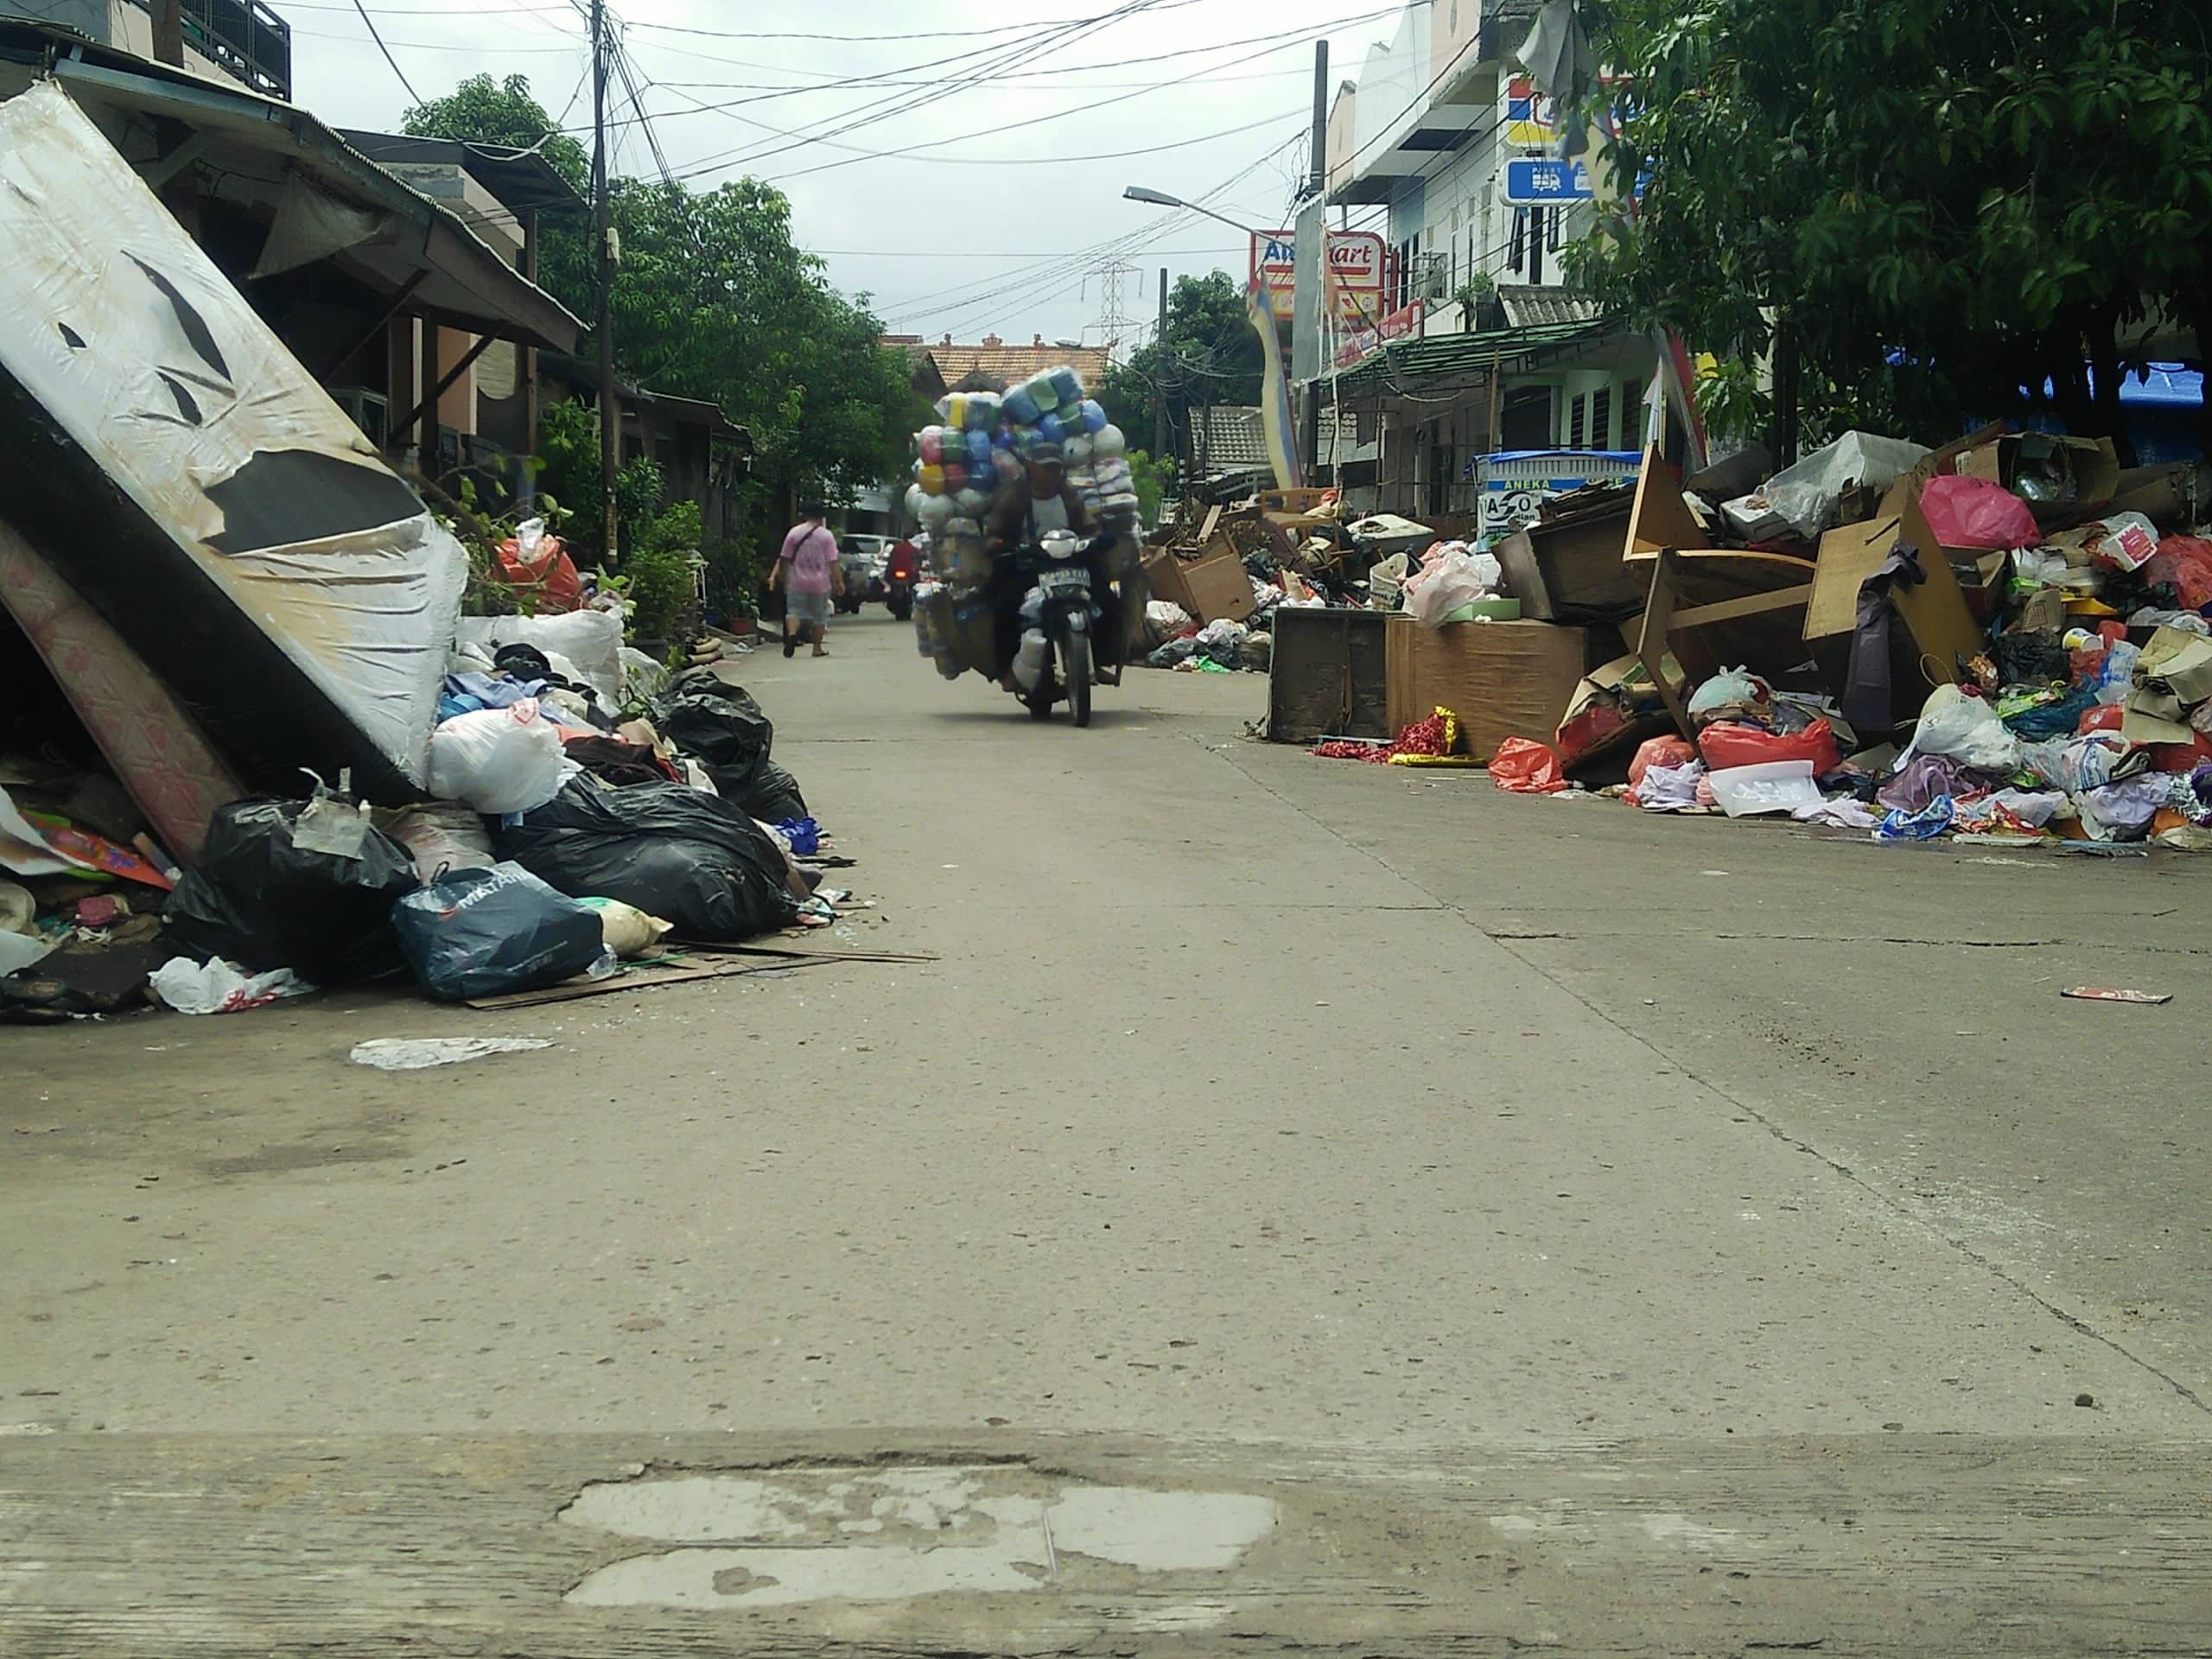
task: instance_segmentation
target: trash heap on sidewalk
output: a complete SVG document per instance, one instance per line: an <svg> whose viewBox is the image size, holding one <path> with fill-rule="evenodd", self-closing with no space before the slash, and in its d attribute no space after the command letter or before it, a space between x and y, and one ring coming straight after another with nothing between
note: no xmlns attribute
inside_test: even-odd
<svg viewBox="0 0 2212 1659"><path fill-rule="evenodd" d="M819 868L797 852L819 837L797 782L772 759L772 726L753 699L709 668L669 676L623 643L623 617L601 607L537 616L464 617L465 552L72 103L34 91L0 107L0 145L44 190L0 193L0 245L17 313L0 333L0 424L14 461L0 551L0 1020L49 1020L133 1007L147 992L194 1012L247 1007L302 988L410 974L429 996L461 1000L538 990L683 941L722 944L829 917ZM534 537L509 578L550 591L575 575Z"/></svg>
<svg viewBox="0 0 2212 1659"><path fill-rule="evenodd" d="M914 620L918 648L949 681L972 671L995 679L999 671L991 588L995 565L987 537L989 515L1001 491L1023 487L1024 463L1040 443L1059 448L1067 480L1103 530L1115 534L1104 575L1115 585L1131 625L1144 614L1135 524L1138 503L1124 438L1070 366L1060 365L1004 390L952 392L935 404L939 421L914 434L915 457L906 508L925 531L931 575L916 589Z"/></svg>
<svg viewBox="0 0 2212 1659"><path fill-rule="evenodd" d="M1533 794L1594 789L1650 811L1777 815L1896 842L1951 836L2212 849L2212 480L2201 462L2121 470L2108 442L1991 428L1937 450L1854 432L1761 482L1751 456L1684 481L1654 454L1634 486L1600 486L1547 503L1542 518L1484 550L1440 543L1409 562L1376 565L1370 585L1396 582L1404 613L1389 618L1380 657L1388 733L1443 707L1456 715L1463 754L1490 765L1500 786ZM1345 757L1367 734L1342 729L1270 732Z"/></svg>

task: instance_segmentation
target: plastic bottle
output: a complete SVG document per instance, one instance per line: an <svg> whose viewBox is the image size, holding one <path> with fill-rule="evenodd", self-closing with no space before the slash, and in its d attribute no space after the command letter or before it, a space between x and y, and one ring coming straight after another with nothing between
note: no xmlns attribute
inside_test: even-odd
<svg viewBox="0 0 2212 1659"><path fill-rule="evenodd" d="M999 423L1001 411L1001 401L998 394L985 391L965 394L963 425L969 430L988 433Z"/></svg>
<svg viewBox="0 0 2212 1659"><path fill-rule="evenodd" d="M944 469L941 465L924 461L918 470L918 480L919 487L927 497L941 497L945 493L946 483Z"/></svg>
<svg viewBox="0 0 2212 1659"><path fill-rule="evenodd" d="M964 425L964 408L967 394L954 392L938 401L936 408L940 419L944 424L957 429Z"/></svg>
<svg viewBox="0 0 2212 1659"><path fill-rule="evenodd" d="M1079 408L1084 400L1084 391L1079 378L1070 365L1061 365L1048 372L1058 406L1064 410L1072 410Z"/></svg>
<svg viewBox="0 0 2212 1659"><path fill-rule="evenodd" d="M1095 434L1102 430L1108 423L1102 406L1094 399L1084 398L1079 403L1084 430L1089 434Z"/></svg>
<svg viewBox="0 0 2212 1659"><path fill-rule="evenodd" d="M1036 407L1040 419L1043 415L1055 411L1059 406L1061 392L1050 371L1037 373L1026 385L1026 388Z"/></svg>
<svg viewBox="0 0 2212 1659"><path fill-rule="evenodd" d="M944 460L944 428L932 425L923 428L918 435L918 450L921 461L925 464L941 464Z"/></svg>
<svg viewBox="0 0 2212 1659"><path fill-rule="evenodd" d="M1025 382L1010 389L1004 400L1003 408L1007 417L1019 428L1033 426L1041 412L1029 385Z"/></svg>
<svg viewBox="0 0 2212 1659"><path fill-rule="evenodd" d="M1039 441L1052 445L1064 445L1065 439L1065 427L1057 414L1046 414L1040 417L1037 429Z"/></svg>
<svg viewBox="0 0 2212 1659"><path fill-rule="evenodd" d="M1049 658L1049 641L1041 631L1033 628L1024 631L1014 664L1014 673L1016 682L1025 691L1033 690L1039 680Z"/></svg>

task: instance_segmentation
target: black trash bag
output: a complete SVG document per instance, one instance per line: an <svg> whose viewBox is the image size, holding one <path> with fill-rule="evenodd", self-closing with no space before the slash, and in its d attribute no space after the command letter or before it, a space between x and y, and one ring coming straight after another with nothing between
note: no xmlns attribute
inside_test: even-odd
<svg viewBox="0 0 2212 1659"><path fill-rule="evenodd" d="M431 997L452 1002L533 990L567 980L590 969L607 951L600 912L556 891L521 866L505 861L491 868L454 872L398 899L391 912L403 954L419 986Z"/></svg>
<svg viewBox="0 0 2212 1659"><path fill-rule="evenodd" d="M787 865L781 849L739 804L677 784L638 785L613 791L588 777L572 779L552 801L496 836L496 849L564 893L618 899L670 922L677 938L704 942L740 940L788 926L796 918L796 904L786 887Z"/></svg>
<svg viewBox="0 0 2212 1659"><path fill-rule="evenodd" d="M2070 679L2070 657L2061 635L2052 632L2002 633L1993 640L1991 654L1999 673L1999 683L2004 686L2065 684Z"/></svg>
<svg viewBox="0 0 2212 1659"><path fill-rule="evenodd" d="M308 802L252 798L225 805L214 813L200 866L184 877L163 909L165 931L181 951L203 960L219 956L255 973L288 967L314 985L334 985L396 973L404 966L390 915L393 901L420 885L414 857L404 845L365 823L357 857L301 849L294 834Z"/></svg>
<svg viewBox="0 0 2212 1659"><path fill-rule="evenodd" d="M706 671L694 670L680 677L654 705L654 723L663 736L700 762L723 797L741 803L753 792L757 771L772 752L773 726L747 691L724 684Z"/></svg>
<svg viewBox="0 0 2212 1659"><path fill-rule="evenodd" d="M772 824L810 816L804 799L794 776L779 763L765 758L757 764L749 788L739 802L752 817Z"/></svg>

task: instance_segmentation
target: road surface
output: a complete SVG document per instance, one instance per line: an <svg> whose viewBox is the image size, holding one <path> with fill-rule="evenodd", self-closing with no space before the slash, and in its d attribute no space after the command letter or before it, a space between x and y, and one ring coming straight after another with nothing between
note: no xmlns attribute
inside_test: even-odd
<svg viewBox="0 0 2212 1659"><path fill-rule="evenodd" d="M977 681L944 685L875 609L818 661L762 653L734 670L779 722L778 747L880 901L849 937L934 963L847 964L488 1015L363 991L241 1015L0 1034L0 1654L50 1656L1442 1652L2202 1653L2212 1641L2212 1221L2205 1211L2209 861L2080 861L1981 848L1890 849L1776 826L1652 819L1611 804L1506 798L1483 780L1323 762L1248 740L1263 679L1134 673L1086 732L1036 725ZM347 1064L360 1039L480 1033L550 1038L553 1048L399 1076ZM2084 981L2172 992L2158 1009L2060 1001Z"/></svg>

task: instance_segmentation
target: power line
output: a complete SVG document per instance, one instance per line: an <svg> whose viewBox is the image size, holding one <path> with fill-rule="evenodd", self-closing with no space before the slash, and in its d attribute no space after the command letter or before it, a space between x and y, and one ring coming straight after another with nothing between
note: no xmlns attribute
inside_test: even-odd
<svg viewBox="0 0 2212 1659"><path fill-rule="evenodd" d="M362 0L353 0L355 9L378 48L415 105L420 106L424 101L416 91L378 33L375 24Z"/></svg>

